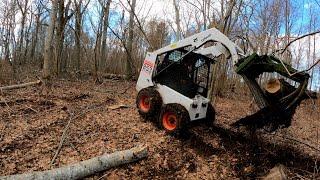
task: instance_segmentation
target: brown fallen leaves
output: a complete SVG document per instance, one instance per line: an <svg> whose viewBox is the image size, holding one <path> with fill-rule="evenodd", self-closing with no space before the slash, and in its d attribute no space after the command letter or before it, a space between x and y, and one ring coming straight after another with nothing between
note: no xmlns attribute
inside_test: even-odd
<svg viewBox="0 0 320 180"><path fill-rule="evenodd" d="M135 105L135 82L115 81L111 80L99 85L89 81L84 83L64 81L55 82L52 89L45 94L38 89L33 87L7 92L1 95L9 104L0 106L0 175L5 175L50 169L50 162L56 151L62 134L72 112L74 117L83 112L86 112L70 124L66 139L56 160L54 167L58 167L90 158L106 153L130 148L139 143L145 143L149 148L149 157L138 163L127 165L98 174L90 178L97 179L102 176L107 179L112 178L142 179L147 178L161 179L165 178L212 179L231 179L242 177L246 173L250 176L265 175L273 166L262 166L259 171L247 161L252 154L247 155L239 149L237 153L237 148L242 143L221 138L219 134L208 133L208 127L197 127L192 129L198 133L200 138L182 139L167 135L163 130L159 130L153 123L143 121L136 110ZM320 110L308 111L309 106L307 101L301 107L296 114L293 126L285 131L298 138L303 138L314 143L318 142L314 134L320 128L318 123L310 113L316 114ZM240 118L250 114L250 99L225 99L217 99L216 107L218 124L228 125ZM123 87L130 87L125 94L115 93L124 91ZM111 90L107 92L97 92L97 88ZM95 110L89 108L104 104ZM23 98L23 101L15 101Z"/></svg>

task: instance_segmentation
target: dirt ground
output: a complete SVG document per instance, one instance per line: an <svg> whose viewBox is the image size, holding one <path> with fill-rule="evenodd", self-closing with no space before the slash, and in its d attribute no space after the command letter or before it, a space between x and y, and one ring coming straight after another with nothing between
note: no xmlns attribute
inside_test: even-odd
<svg viewBox="0 0 320 180"><path fill-rule="evenodd" d="M262 177L273 167L278 164L282 164L287 167L288 177L298 179L304 178L319 179L320 141L319 135L320 123L319 101L314 105L312 100L304 101L295 114L291 127L279 130L273 133L257 132L253 135L234 128L230 128L230 124L254 112L250 98L234 95L217 99L215 103L217 123L216 127L206 127L200 123L195 124L182 137L174 137L157 128L153 123L144 121L139 115L135 106L135 82L127 82L119 80L106 80L103 84L97 85L90 81L76 82L59 80L55 82L51 90L46 90L39 87L31 87L24 89L2 92L0 103L0 176L27 172L45 170L73 163L107 153L130 148L138 144L146 144L150 150L147 158L138 162L111 169L92 176L87 179L210 179L249 179ZM50 163L59 145L60 139L67 124L71 118L71 123L67 134L67 138L57 158L51 167ZM120 109L119 105L126 105Z"/></svg>

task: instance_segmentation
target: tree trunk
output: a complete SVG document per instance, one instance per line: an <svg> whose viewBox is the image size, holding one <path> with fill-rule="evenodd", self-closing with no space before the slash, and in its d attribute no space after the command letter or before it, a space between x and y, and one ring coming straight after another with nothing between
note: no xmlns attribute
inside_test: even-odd
<svg viewBox="0 0 320 180"><path fill-rule="evenodd" d="M26 18L27 12L28 0L25 0L24 4L20 4L22 3L19 1L17 1L17 4L20 10L22 16L21 19L21 23L19 39L19 43L17 51L17 56L15 60L15 65L21 65L22 61L22 58L25 58L21 56L24 54L22 53L24 38L25 31L24 33L25 28Z"/></svg>
<svg viewBox="0 0 320 180"><path fill-rule="evenodd" d="M216 94L217 95L222 96L222 91L225 87L226 82L227 78L228 68L228 63L226 57L222 56L216 66L214 70L213 72L212 70L212 80L209 89L209 96L211 101L214 102ZM225 6L224 1L221 1L221 17L219 22L217 26L220 31L226 35L228 35L230 30L231 30L231 25L230 20L231 22L233 10L236 4L236 0L232 0L227 3L228 5L225 13Z"/></svg>
<svg viewBox="0 0 320 180"><path fill-rule="evenodd" d="M55 169L39 172L33 172L25 174L14 175L10 176L0 177L0 179L8 180L23 179L31 180L36 179L82 179L88 176L120 165L129 163L134 162L146 157L148 153L146 146L138 146L128 150L120 151L110 154L106 154L87 160L71 165Z"/></svg>
<svg viewBox="0 0 320 180"><path fill-rule="evenodd" d="M99 55L100 57L99 51L101 44L101 34L102 28L100 24L98 30L96 33L96 40L94 48L94 71L93 75L97 83L98 82L100 81L99 78L98 74L99 62ZM102 22L102 18L101 16L100 22Z"/></svg>
<svg viewBox="0 0 320 180"><path fill-rule="evenodd" d="M112 0L107 0L107 3L105 7L103 7L104 20L103 24L102 39L102 44L101 51L100 55L101 55L99 66L100 70L103 69L105 69L106 65L107 53L107 43L106 45L107 37L107 31L109 24L109 13L110 5Z"/></svg>
<svg viewBox="0 0 320 180"><path fill-rule="evenodd" d="M61 69L60 64L61 66L61 60L63 47L64 37L64 29L65 25L64 20L65 22L64 15L64 1L60 1L59 3L58 10L57 26L57 31L55 39L55 48L56 52L55 59L55 63L54 70L56 75L59 76Z"/></svg>
<svg viewBox="0 0 320 180"><path fill-rule="evenodd" d="M77 72L81 71L80 70L81 56L81 40L82 22L82 13L81 11L82 1L80 0L78 4L76 1L74 1L75 3L76 8L75 13L75 67Z"/></svg>
<svg viewBox="0 0 320 180"><path fill-rule="evenodd" d="M178 5L177 0L173 0L173 4L175 9L175 20L177 28L176 36L176 40L179 41L181 38L181 31L182 33L180 22L181 21L180 18L179 6Z"/></svg>
<svg viewBox="0 0 320 180"><path fill-rule="evenodd" d="M65 37L65 27L67 23L72 16L74 14L68 15L69 7L71 3L71 0L69 0L65 7L65 1L60 1L58 11L57 27L57 31L55 41L56 39L55 47L56 45L55 51L56 49L55 64L55 72L58 77L61 72L65 72L66 68L66 59L61 57L63 57L63 48Z"/></svg>
<svg viewBox="0 0 320 180"><path fill-rule="evenodd" d="M127 79L131 79L132 75L132 58L133 40L133 33L134 17L134 13L136 4L136 0L132 0L131 7L129 23L129 37L127 41L127 48L128 52L126 62L126 77Z"/></svg>
<svg viewBox="0 0 320 180"><path fill-rule="evenodd" d="M35 57L36 47L38 39L38 35L40 26L40 13L38 12L37 16L36 14L36 19L35 30L32 36L31 49L30 56L30 60L31 62L35 62Z"/></svg>
<svg viewBox="0 0 320 180"><path fill-rule="evenodd" d="M59 0L52 0L52 8L50 16L51 17L50 24L47 30L47 36L45 40L45 46L43 72L43 78L46 84L50 80L51 76L52 67L53 63L52 58L52 51L53 47L52 46L53 42L54 30L56 19L57 9Z"/></svg>

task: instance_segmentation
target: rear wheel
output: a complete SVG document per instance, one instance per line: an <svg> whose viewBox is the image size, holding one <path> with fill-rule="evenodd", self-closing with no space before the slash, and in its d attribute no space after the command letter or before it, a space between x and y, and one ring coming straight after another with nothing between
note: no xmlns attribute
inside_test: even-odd
<svg viewBox="0 0 320 180"><path fill-rule="evenodd" d="M136 99L136 104L140 115L147 119L157 119L159 115L161 108L162 104L162 100L160 95L158 91L157 91L153 88L146 88L139 91L139 92Z"/></svg>
<svg viewBox="0 0 320 180"><path fill-rule="evenodd" d="M164 106L161 112L159 123L163 129L164 128L168 133L176 133L180 132L185 129L186 129L187 125L188 124L190 120L189 115L186 109L182 106L178 104L169 104Z"/></svg>

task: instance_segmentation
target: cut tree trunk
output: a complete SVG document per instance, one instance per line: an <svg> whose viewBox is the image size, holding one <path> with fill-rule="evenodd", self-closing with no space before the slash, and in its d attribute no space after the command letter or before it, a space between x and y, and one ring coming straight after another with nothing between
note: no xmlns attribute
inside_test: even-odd
<svg viewBox="0 0 320 180"><path fill-rule="evenodd" d="M281 98L291 93L296 90L296 87L293 86L287 82L283 79L269 79L264 88L265 91L269 98L270 97L277 98ZM313 91L306 90L304 93L303 98L309 98L316 99L317 97L317 96L316 92L311 92Z"/></svg>
<svg viewBox="0 0 320 180"><path fill-rule="evenodd" d="M31 82L20 84L8 86L2 87L0 87L0 91L7 90L11 90L15 89L24 88L29 86L40 85L42 83L41 80L36 80L38 81Z"/></svg>
<svg viewBox="0 0 320 180"><path fill-rule="evenodd" d="M269 94L275 94L281 91L281 83L279 79L271 79L266 83L265 87L265 91Z"/></svg>
<svg viewBox="0 0 320 180"><path fill-rule="evenodd" d="M81 179L88 176L104 170L124 164L131 163L146 157L148 153L146 146L138 146L127 150L115 152L111 154L105 154L101 156L95 157L94 158L71 165L55 169L44 171L34 172L23 174L14 175L2 177L0 179L9 180L14 180L21 179L25 180L38 179Z"/></svg>

